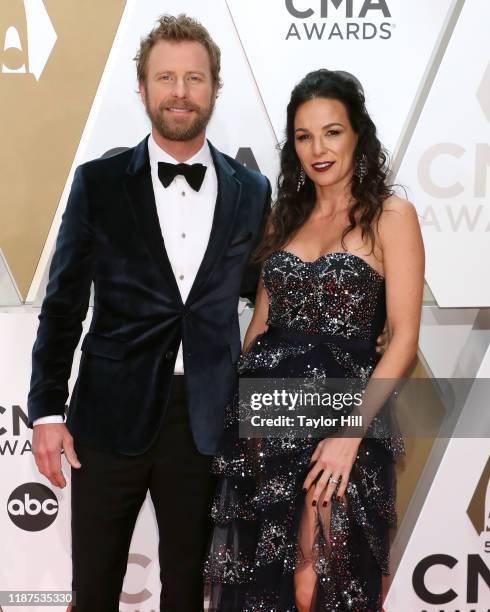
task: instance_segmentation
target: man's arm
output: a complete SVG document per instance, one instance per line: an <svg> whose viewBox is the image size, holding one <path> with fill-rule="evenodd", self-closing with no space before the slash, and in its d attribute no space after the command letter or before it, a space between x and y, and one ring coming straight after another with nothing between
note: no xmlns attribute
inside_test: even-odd
<svg viewBox="0 0 490 612"><path fill-rule="evenodd" d="M89 303L91 283L94 275L95 245L93 224L82 168L78 168L75 174L73 184L61 224L50 270L46 296L42 304L37 338L33 348L31 385L28 400L28 423L31 427L35 424L32 441L32 451L40 473L46 476L54 486L64 487L66 483L61 467L61 451L64 450L66 458L73 468L81 467L74 450L73 439L63 422L66 401L68 397L68 382L71 371L74 352L80 338Z"/></svg>
<svg viewBox="0 0 490 612"><path fill-rule="evenodd" d="M240 292L240 296L248 300L254 306L256 298L258 283L260 277L261 265L258 263L249 262L245 271L242 282ZM262 239L270 212L271 208L271 196L272 192L270 183L266 176L265 178L267 184L267 188L263 206L263 211L260 228L257 241L254 247L254 251Z"/></svg>
<svg viewBox="0 0 490 612"><path fill-rule="evenodd" d="M68 381L70 376L74 352L82 333L82 324L87 312L94 267L95 247L92 222L83 174L83 168L78 168L76 172L65 212L64 212L50 269L48 286L39 317L40 322L32 356L32 369L31 384L28 400L28 415L29 427L38 418L54 415L63 416L68 395Z"/></svg>

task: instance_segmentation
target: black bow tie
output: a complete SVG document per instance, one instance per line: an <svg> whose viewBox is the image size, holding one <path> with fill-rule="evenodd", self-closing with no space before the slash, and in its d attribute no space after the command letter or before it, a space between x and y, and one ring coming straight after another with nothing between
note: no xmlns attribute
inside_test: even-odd
<svg viewBox="0 0 490 612"><path fill-rule="evenodd" d="M175 164L164 162L158 162L158 176L164 187L167 188L178 174L185 177L188 183L195 191L199 191L203 182L207 167L201 164L191 164L191 165L183 163Z"/></svg>

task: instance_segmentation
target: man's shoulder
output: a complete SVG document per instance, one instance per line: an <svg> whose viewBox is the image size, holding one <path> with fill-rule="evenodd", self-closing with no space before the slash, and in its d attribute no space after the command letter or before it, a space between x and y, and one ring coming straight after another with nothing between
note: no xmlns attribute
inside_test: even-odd
<svg viewBox="0 0 490 612"><path fill-rule="evenodd" d="M255 189L259 188L265 189L269 189L269 182L266 176L260 172L249 168L240 162L228 155L222 152L219 152L235 173L236 178L244 185Z"/></svg>
<svg viewBox="0 0 490 612"><path fill-rule="evenodd" d="M140 142L138 145L128 148L119 148L112 150L100 157L84 162L78 167L78 171L89 179L93 178L100 179L122 178L126 173L129 165L132 160L136 150L144 144Z"/></svg>

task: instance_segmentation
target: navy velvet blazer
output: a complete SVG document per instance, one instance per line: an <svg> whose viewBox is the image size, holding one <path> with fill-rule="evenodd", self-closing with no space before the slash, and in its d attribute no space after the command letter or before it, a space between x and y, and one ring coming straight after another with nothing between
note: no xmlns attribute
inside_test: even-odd
<svg viewBox="0 0 490 612"><path fill-rule="evenodd" d="M33 354L32 378L28 401L29 424L43 416L64 413L74 352L80 338L89 302L90 288L94 282L94 310L90 330L83 339L80 368L67 415L67 426L75 440L100 449L132 454L144 453L155 438L164 417L179 343L183 341L185 375L191 424L196 446L202 454L215 454L222 433L224 409L235 382L235 365L241 349L237 308L239 295L253 300L259 277L259 266L249 264L249 256L261 237L270 206L271 189L268 179L218 151L210 144L218 180L218 194L209 243L187 300L183 304L164 245L152 186L146 138L136 147L112 157L88 162L77 169L57 240Z"/></svg>

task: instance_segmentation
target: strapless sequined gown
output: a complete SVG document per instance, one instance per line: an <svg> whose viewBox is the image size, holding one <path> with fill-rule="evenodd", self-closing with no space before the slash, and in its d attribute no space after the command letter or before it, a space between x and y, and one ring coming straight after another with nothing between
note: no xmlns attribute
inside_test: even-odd
<svg viewBox="0 0 490 612"><path fill-rule="evenodd" d="M402 438L396 434L363 438L352 470L344 502L332 498L328 525L323 521L319 510L313 541L307 550L298 536L305 499L302 487L318 438L266 438L258 441L238 438L238 401L236 397L227 411L222 451L214 460L213 469L219 478L212 511L214 530L205 572L211 588L210 610L224 612L295 612L293 572L308 560L318 576L311 611L334 612L378 612L381 608L381 576L388 573L389 529L396 524L394 459L404 451ZM263 278L269 299L268 330L256 338L249 351L241 356L238 366L238 376L256 378L311 377L318 376L368 379L379 358L375 350L375 340L383 329L386 316L384 278L362 259L349 253L331 253L309 263L286 251L276 251L263 265ZM383 430L383 424L377 416L371 426Z"/></svg>

